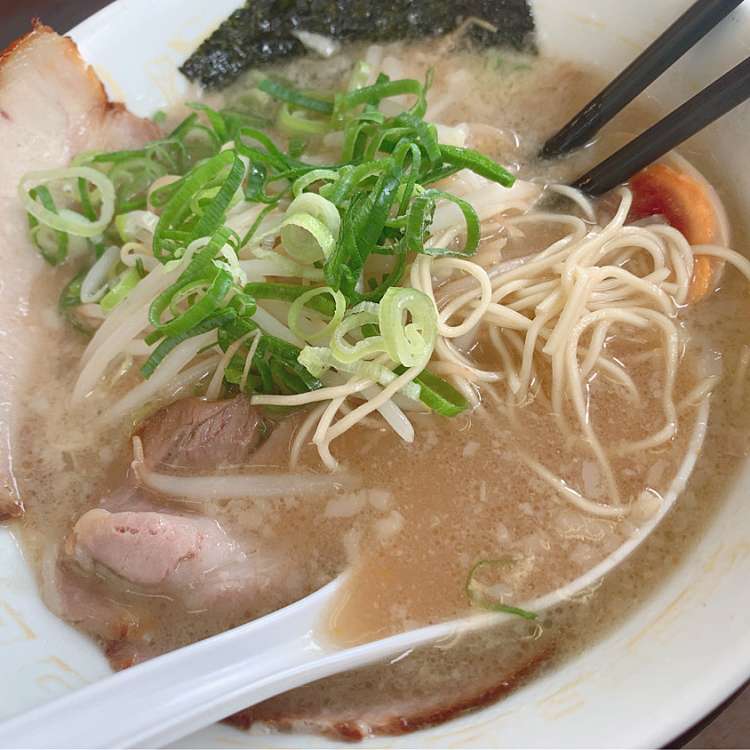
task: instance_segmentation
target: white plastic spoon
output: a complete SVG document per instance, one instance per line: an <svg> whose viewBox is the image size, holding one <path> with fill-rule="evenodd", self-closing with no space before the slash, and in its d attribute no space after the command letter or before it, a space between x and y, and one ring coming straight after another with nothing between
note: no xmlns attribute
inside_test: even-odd
<svg viewBox="0 0 750 750"><path fill-rule="evenodd" d="M0 725L0 748L105 748L154 747L167 744L240 710L288 690L331 675L357 668L456 634L501 623L512 616L500 614L480 614L419 629L348 649L321 642L315 631L341 585L342 576L315 593L283 609L242 626L159 657L116 674ZM704 438L708 416L708 401L704 401L698 412L687 453L658 513L633 536L595 567L563 587L521 606L538 613L569 599L589 587L619 564L651 533L673 505L691 473Z"/></svg>

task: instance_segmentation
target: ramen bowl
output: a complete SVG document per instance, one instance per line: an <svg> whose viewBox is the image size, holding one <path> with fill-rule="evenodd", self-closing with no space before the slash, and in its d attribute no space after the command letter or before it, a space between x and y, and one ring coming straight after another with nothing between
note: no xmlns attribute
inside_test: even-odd
<svg viewBox="0 0 750 750"><path fill-rule="evenodd" d="M750 677L750 505L745 501L750 484L749 465L716 492L706 490L698 503L715 504L696 540L686 543L676 539L677 560L634 610L581 652L490 707L404 738L379 737L363 742L377 747L660 746L670 741L712 710ZM94 65L113 99L122 99L137 114L148 115L184 97L185 85L175 68L207 33L240 3L235 0L217 0L208 7L199 0L119 0L72 31L85 59ZM6 674L0 718L7 718L107 675L107 660L89 640L53 616L42 604L29 568L10 532L0 529L0 655ZM541 52L592 66L607 78L621 69L688 5L684 0L665 0L657 5L640 0L537 0L533 4ZM674 108L745 56L750 32L750 8L741 7L645 93L662 112ZM750 147L746 139L749 109L743 106L700 134L698 166L711 178L735 217L748 213ZM179 741L178 747L330 747L332 741L302 734L270 735L259 729L246 734L220 724ZM698 464L704 480L688 491L704 491L712 467ZM12 271L22 290L26 284L22 262ZM734 236L741 239L747 229L735 220ZM690 158L694 144L687 144L683 151Z"/></svg>

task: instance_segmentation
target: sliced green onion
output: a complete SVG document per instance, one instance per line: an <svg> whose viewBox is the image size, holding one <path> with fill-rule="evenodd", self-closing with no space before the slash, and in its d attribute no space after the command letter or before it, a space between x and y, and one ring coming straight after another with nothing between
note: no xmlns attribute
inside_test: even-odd
<svg viewBox="0 0 750 750"><path fill-rule="evenodd" d="M225 213L241 182L245 171L245 165L233 150L226 150L199 165L181 179L179 188L173 193L164 207L153 237L153 248L154 256L163 263L172 258L180 245L185 245L191 240L212 234L222 223ZM177 239L174 230L179 231L190 214L190 203L195 193L208 187L229 167L229 172L212 204L206 208L198 223L188 231L186 237L181 236Z"/></svg>
<svg viewBox="0 0 750 750"><path fill-rule="evenodd" d="M185 284L175 291L172 292L169 301L168 308L173 317L178 317L182 312L181 306L184 301L191 297L196 297L202 294L207 290L209 283L207 278L202 278ZM158 332L151 334L153 340L157 340L159 336Z"/></svg>
<svg viewBox="0 0 750 750"><path fill-rule="evenodd" d="M292 187L292 193L296 198L305 191L307 187L317 182L336 182L340 176L340 172L335 170L325 169L315 169L296 179Z"/></svg>
<svg viewBox="0 0 750 750"><path fill-rule="evenodd" d="M265 79L258 84L258 89L268 94L278 100L295 106L324 114L331 114L333 111L333 105L331 102L308 96L300 91L269 79Z"/></svg>
<svg viewBox="0 0 750 750"><path fill-rule="evenodd" d="M102 234L113 219L115 207L115 188L111 180L103 173L89 167L69 167L67 168L27 173L23 178L19 186L19 196L26 210L42 224L63 232L77 236L90 238ZM57 182L70 180L79 178L83 179L92 184L98 189L101 201L100 214L98 220L92 221L72 209L59 208L55 211L50 210L31 196L31 191L42 186Z"/></svg>
<svg viewBox="0 0 750 750"><path fill-rule="evenodd" d="M437 336L437 313L434 302L424 293L410 288L391 287L385 293L380 303L378 319L381 334L384 340L386 350L391 358L406 367L425 366L431 357Z"/></svg>
<svg viewBox="0 0 750 750"><path fill-rule="evenodd" d="M286 214L288 216L295 214L309 214L317 219L326 226L334 237L338 236L341 220L340 213L333 203L322 196L315 193L305 193L298 196L292 201L287 209Z"/></svg>
<svg viewBox="0 0 750 750"><path fill-rule="evenodd" d="M141 368L141 372L144 378L148 379L167 355L177 346L185 340L203 334L227 324L236 319L236 313L232 308L228 308L202 321L194 327L173 336L164 339L156 348Z"/></svg>
<svg viewBox="0 0 750 750"><path fill-rule="evenodd" d="M229 135L225 120L221 114L206 104L198 102L188 102L187 106L196 111L204 113L215 133L219 143L224 144L229 140Z"/></svg>
<svg viewBox="0 0 750 750"><path fill-rule="evenodd" d="M136 267L130 267L121 275L118 280L102 298L99 303L101 307L105 312L109 312L120 304L136 286L142 277Z"/></svg>
<svg viewBox="0 0 750 750"><path fill-rule="evenodd" d="M210 235L223 224L227 211L242 197L238 195L238 190L245 176L246 170L245 163L231 149L221 153L229 153L234 157L231 163L231 167L220 189L210 203L205 208L199 220L193 229L193 237L198 238Z"/></svg>
<svg viewBox="0 0 750 750"><path fill-rule="evenodd" d="M262 248L256 248L252 254L260 261L264 261L267 266L259 275L264 276L295 277L315 282L324 282L324 272L313 265L304 265L274 250L266 250ZM241 261L243 268L247 266L252 267L252 260L248 261Z"/></svg>
<svg viewBox="0 0 750 750"><path fill-rule="evenodd" d="M122 212L138 208L145 208L147 204L147 196L148 190L155 180L167 174L168 170L164 165L149 156L144 156L116 163L108 173L116 189L118 210Z"/></svg>
<svg viewBox="0 0 750 750"><path fill-rule="evenodd" d="M506 567L514 565L512 559L507 558L496 560L481 560L474 565L469 572L465 587L467 596L471 604L490 611L512 614L527 620L537 620L537 614L523 609L487 599L484 592L485 588L477 579L478 574L483 568L494 567Z"/></svg>
<svg viewBox="0 0 750 750"><path fill-rule="evenodd" d="M405 236L406 246L409 251L436 256L451 256L464 257L473 255L478 248L481 230L478 215L471 204L455 195L432 188L424 191L413 200L408 213ZM459 251L448 248L432 247L425 247L424 242L433 218L436 202L441 199L454 203L462 212L466 226L466 237L464 248Z"/></svg>
<svg viewBox="0 0 750 750"><path fill-rule="evenodd" d="M157 209L162 209L181 186L184 182L185 177L180 177L167 182L156 188L151 187L147 194L147 205L152 208Z"/></svg>
<svg viewBox="0 0 750 750"><path fill-rule="evenodd" d="M258 229L266 217L276 206L272 204L264 207L259 213L252 225L238 243L238 248L245 248L251 241L254 237Z"/></svg>
<svg viewBox="0 0 750 750"><path fill-rule="evenodd" d="M255 315L257 308L256 300L251 296L241 291L235 289L230 299L227 304L235 310L240 318L244 319Z"/></svg>
<svg viewBox="0 0 750 750"><path fill-rule="evenodd" d="M320 378L332 365L333 357L331 351L328 347L320 347L306 346L301 351L298 357L298 362L304 366L314 377Z"/></svg>
<svg viewBox="0 0 750 750"><path fill-rule="evenodd" d="M406 254L400 246L397 246L394 251L394 263L392 269L384 276L378 285L376 278L369 279L370 291L356 295L366 301L379 302L388 289L399 284L404 274L406 266Z"/></svg>
<svg viewBox="0 0 750 750"><path fill-rule="evenodd" d="M342 152L342 160L349 162L361 161L370 137L374 134L374 129L372 125L357 118L345 126L344 133L344 140Z"/></svg>
<svg viewBox="0 0 750 750"><path fill-rule="evenodd" d="M79 272L66 284L61 293L58 302L58 308L62 316L77 330L87 335L93 334L93 329L82 322L79 317L75 314L75 309L82 304L80 298L80 293L81 285L87 273L87 268Z"/></svg>
<svg viewBox="0 0 750 750"><path fill-rule="evenodd" d="M302 293L293 301L288 314L288 324L291 331L302 340L314 343L327 340L343 319L346 308L346 299L342 293L329 287L318 287ZM306 304L315 298L322 295L329 295L333 298L334 306L334 313L330 320L322 330L312 334L303 331L300 325L300 317Z"/></svg>
<svg viewBox="0 0 750 750"><path fill-rule="evenodd" d="M419 400L432 410L444 417L453 417L465 411L470 406L465 398L449 383L425 368L414 380L420 387ZM407 370L402 365L393 370L398 376Z"/></svg>
<svg viewBox="0 0 750 750"><path fill-rule="evenodd" d="M92 203L90 194L86 180L82 178L78 178L77 182L79 194L83 215L90 221L96 221L96 211Z"/></svg>
<svg viewBox="0 0 750 750"><path fill-rule="evenodd" d="M432 185L453 175L460 171L461 167L448 164L432 170L421 177L423 186Z"/></svg>
<svg viewBox="0 0 750 750"><path fill-rule="evenodd" d="M379 335L364 338L353 344L346 340L346 335L353 331L361 329L363 325L378 323L378 314L367 310L349 313L334 331L330 343L331 350L335 358L345 364L350 364L371 356L386 351L384 337Z"/></svg>
<svg viewBox="0 0 750 750"><path fill-rule="evenodd" d="M241 287L248 283L247 275L241 265L234 249L227 243L219 252L221 258L217 258L212 261L214 266L227 272L232 277L233 283Z"/></svg>
<svg viewBox="0 0 750 750"><path fill-rule="evenodd" d="M165 323L159 321L156 332L147 337L147 343L153 343L155 334L168 337L176 336L197 325L217 310L232 286L232 276L222 269L216 269L214 276L204 294L181 314Z"/></svg>
<svg viewBox="0 0 750 750"><path fill-rule="evenodd" d="M465 411L469 406L467 401L458 390L445 380L425 369L414 379L420 386L420 400L431 409L442 416L453 417Z"/></svg>
<svg viewBox="0 0 750 750"><path fill-rule="evenodd" d="M441 161L442 154L437 139L437 131L434 125L427 123L419 117L407 112L396 117L393 121L393 125L398 128L407 128L413 131L431 164L438 165Z"/></svg>
<svg viewBox="0 0 750 750"><path fill-rule="evenodd" d="M190 202L190 212L195 216L201 216L204 211L204 207L203 202L208 203L216 197L220 189L218 186L214 186L200 190L193 195Z"/></svg>
<svg viewBox="0 0 750 750"><path fill-rule="evenodd" d="M320 221L309 214L297 213L285 218L281 226L281 237L284 248L291 257L303 263L311 264L320 260L324 260L330 256L335 246L335 238L327 227Z"/></svg>
<svg viewBox="0 0 750 750"><path fill-rule="evenodd" d="M255 322L247 317L237 317L225 325L219 330L218 337L218 342L221 349L226 352L231 344L240 339L245 337L249 333L259 329Z"/></svg>
<svg viewBox="0 0 750 750"><path fill-rule="evenodd" d="M33 217L29 218L35 223L30 229L30 234L33 245L37 248L44 259L52 265L56 265L64 261L68 254L69 239L67 234L39 224Z"/></svg>
<svg viewBox="0 0 750 750"><path fill-rule="evenodd" d="M479 175L507 187L511 187L515 182L515 177L495 161L474 150L448 145L440 145L440 150L443 162L455 167L468 169Z"/></svg>
<svg viewBox="0 0 750 750"><path fill-rule="evenodd" d="M394 158L402 167L406 174L406 181L401 185L400 192L398 215L400 216L406 213L411 199L415 192L422 193L424 189L416 184L422 167L422 159L421 152L417 144L407 142L403 147L399 147L394 150ZM408 156L410 159L410 164L407 171L405 167Z"/></svg>
<svg viewBox="0 0 750 750"><path fill-rule="evenodd" d="M282 171L291 167L292 163L287 155L280 150L269 136L262 131L255 128L244 126L237 131L235 142L235 149L241 154L251 158L258 157L278 170ZM256 142L262 146L264 151L246 144L244 139L250 139Z"/></svg>
<svg viewBox="0 0 750 750"><path fill-rule="evenodd" d="M222 194L223 187L213 186L197 192L193 197L190 204L191 210L194 216L204 216L207 209L213 207ZM225 213L241 203L244 199L244 193L241 184L240 184L224 209Z"/></svg>
<svg viewBox="0 0 750 750"><path fill-rule="evenodd" d="M315 119L305 116L299 111L292 112L289 104L283 103L279 110L276 123L280 130L288 136L318 136L323 135L331 130L331 124L329 119Z"/></svg>
<svg viewBox="0 0 750 750"><path fill-rule="evenodd" d="M258 282L247 284L244 288L244 292L259 300L275 300L293 303L301 296L310 292L310 287L294 284ZM336 311L335 302L323 296L312 295L304 302L305 306L329 317L333 317Z"/></svg>
<svg viewBox="0 0 750 750"><path fill-rule="evenodd" d="M187 337L216 327L220 347L254 330L255 299L281 299L290 303L288 323L294 336L315 343L329 341L331 350L298 349L263 333L259 338L246 387L265 393L298 393L322 385L302 363L307 357L313 370L330 367L387 385L406 367L426 367L435 343L438 316L431 300L415 290L398 288L410 253L471 255L479 243L479 220L473 208L461 199L426 186L462 168L510 186L514 177L493 161L472 150L439 145L435 126L424 120L431 72L423 84L411 79L393 80L382 74L369 86L369 67L362 62L353 69L346 92L335 94L299 90L276 81L263 80L252 95L263 98L266 118L289 136L285 151L246 114L200 105L168 136L138 149L79 155L70 169L28 175L19 187L35 243L50 262L60 262L68 253L72 236L90 239L97 261L83 278L84 300L96 298L108 313L137 286L144 264L124 270L107 246L116 231L122 243L136 240L152 247L155 258L171 270L187 251L192 258L175 283L158 295L149 308L150 343L161 341L143 369L147 377L172 348ZM466 242L461 254L447 248L425 248L436 206L439 200L453 201L460 209L466 222ZM452 385L425 370L401 392L450 417L468 406ZM306 142L335 128L342 129L343 145L338 163L327 166L302 162ZM242 240L225 226L229 211L241 201L265 205ZM411 108L393 117L378 109L385 99L405 95L417 98ZM289 194L294 198L284 214L264 236L258 236L262 220ZM374 278L362 278L369 255L391 255L388 270ZM246 363L239 351L226 368L227 382L239 383ZM295 277L301 284L246 283L248 277ZM69 289L70 311L81 303L81 279ZM316 332L306 333L308 313L312 309L323 315ZM56 180L75 206L56 207ZM174 174L173 182L153 190L154 179ZM253 256L240 260L237 254L247 245ZM372 361L386 352L393 364ZM269 249L278 236L284 249ZM303 286L305 279L328 286Z"/></svg>
<svg viewBox="0 0 750 750"><path fill-rule="evenodd" d="M62 262L67 258L69 246L69 237L67 233L56 230L42 224L33 216L28 214L30 232L32 241L46 261L52 265L56 265ZM57 213L57 209L49 189L45 186L40 186L29 193L34 200L39 200L45 208L53 213Z"/></svg>
<svg viewBox="0 0 750 750"><path fill-rule="evenodd" d="M339 171L339 179L332 184L324 186L321 190L321 194L333 203L338 206L349 200L353 192L359 188L363 182L373 177L382 175L390 165L387 160L380 160L363 163L355 167L345 167Z"/></svg>
<svg viewBox="0 0 750 750"><path fill-rule="evenodd" d="M352 109L363 104L379 104L383 99L402 95L411 94L421 98L425 88L419 81L411 79L401 79L393 81L387 81L356 89L347 93L337 95L335 101L335 112L341 113Z"/></svg>
<svg viewBox="0 0 750 750"><path fill-rule="evenodd" d="M260 374L260 382L256 387L257 392L271 393L279 391L289 393L301 393L317 389L323 386L320 380L310 374L305 367L298 362L300 349L264 332L259 340L252 366Z"/></svg>
<svg viewBox="0 0 750 750"><path fill-rule="evenodd" d="M383 171L372 191L365 194L358 194L352 201L344 217L339 240L333 253L327 260L324 267L327 282L331 287L341 289L350 301L358 299L357 286L367 258L376 248L386 226L392 208L398 197L398 190L401 183L402 173L401 167L392 159L383 160ZM339 188L340 181L333 186Z"/></svg>
<svg viewBox="0 0 750 750"><path fill-rule="evenodd" d="M155 298L152 302L149 309L149 322L156 330L161 327L163 314L167 309L172 307L173 300L185 290L190 289L205 288L208 284L209 280L214 278L216 270L211 264L217 254L231 238L233 234L232 230L225 227L216 231L212 237L195 252L188 266L180 275L176 282ZM205 241L199 239L194 247ZM178 263L181 261L171 261L171 263ZM155 340L159 337L157 332Z"/></svg>
<svg viewBox="0 0 750 750"><path fill-rule="evenodd" d="M316 193L303 193L293 200L287 209L285 218L281 226L281 237L284 248L290 256L303 263L311 264L320 260L326 260L333 252L340 229L341 220L338 210L334 204Z"/></svg>
<svg viewBox="0 0 750 750"><path fill-rule="evenodd" d="M177 289L183 284L194 280L203 279L213 274L212 262L226 244L236 245L238 239L236 233L228 227L221 227L214 232L210 238L202 238L195 241L195 245L189 245L197 249L188 266L182 273L173 288Z"/></svg>

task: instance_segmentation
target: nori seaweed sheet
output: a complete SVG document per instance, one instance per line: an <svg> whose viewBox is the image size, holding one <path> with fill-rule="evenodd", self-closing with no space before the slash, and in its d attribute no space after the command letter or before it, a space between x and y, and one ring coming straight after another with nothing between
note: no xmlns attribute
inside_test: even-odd
<svg viewBox="0 0 750 750"><path fill-rule="evenodd" d="M517 49L533 48L534 19L526 0L249 0L245 6L234 12L189 58L180 69L190 80L198 80L208 88L220 88L231 82L246 70L280 60L305 54L307 50L290 31L303 30L323 34L341 41L389 41L422 38L443 35L455 29L462 20L471 17L482 18L498 28L496 32L477 26L471 28L469 36L481 46L511 46Z"/></svg>

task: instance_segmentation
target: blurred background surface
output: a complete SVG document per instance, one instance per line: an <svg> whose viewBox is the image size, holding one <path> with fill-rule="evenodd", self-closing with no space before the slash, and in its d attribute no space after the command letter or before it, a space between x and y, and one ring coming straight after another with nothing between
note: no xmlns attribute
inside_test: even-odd
<svg viewBox="0 0 750 750"><path fill-rule="evenodd" d="M0 0L0 50L14 39L26 33L31 27L31 19L36 17L46 24L53 27L58 31L65 32L96 11L109 4L110 0Z"/></svg>

